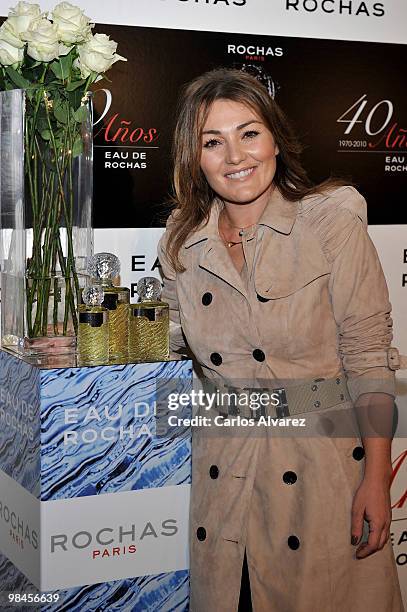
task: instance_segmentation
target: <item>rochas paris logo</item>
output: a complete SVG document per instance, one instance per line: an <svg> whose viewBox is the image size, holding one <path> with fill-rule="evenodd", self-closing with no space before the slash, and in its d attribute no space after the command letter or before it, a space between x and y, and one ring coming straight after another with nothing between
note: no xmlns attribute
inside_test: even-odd
<svg viewBox="0 0 407 612"><path fill-rule="evenodd" d="M91 554L92 559L122 556L136 553L137 549L136 543L142 542L146 537L148 540L174 536L178 533L179 529L176 519L168 518L158 524L148 521L140 525L132 524L127 526L123 525L104 527L93 531L81 530L71 534L60 533L51 535L50 540L50 553L64 553L76 550L85 550Z"/></svg>
<svg viewBox="0 0 407 612"><path fill-rule="evenodd" d="M32 546L35 551L38 547L38 536L37 531L32 528L18 513L16 510L2 500L0 500L0 518L9 530L9 535L16 545L22 549L28 544Z"/></svg>
<svg viewBox="0 0 407 612"><path fill-rule="evenodd" d="M227 50L228 54L253 57L279 57L283 56L283 49L280 47L274 47L260 44L256 45L251 44L247 45L241 44L228 44Z"/></svg>
<svg viewBox="0 0 407 612"><path fill-rule="evenodd" d="M383 3L379 2L355 0L283 0L286 10L292 12L297 11L305 13L316 13L316 12L334 15L342 15L383 17L385 14L385 7Z"/></svg>

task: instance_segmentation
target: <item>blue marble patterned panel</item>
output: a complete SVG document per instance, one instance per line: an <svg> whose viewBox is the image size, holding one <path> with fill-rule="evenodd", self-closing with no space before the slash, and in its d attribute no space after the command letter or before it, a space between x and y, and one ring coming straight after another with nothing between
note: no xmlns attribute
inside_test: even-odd
<svg viewBox="0 0 407 612"><path fill-rule="evenodd" d="M44 604L37 606L7 606L0 592L1 603L0 608L1 612L20 612L25 610L47 612L163 612L187 612L189 608L188 600L189 596L189 572L185 570L151 576L138 577L57 591L59 598L58 603ZM4 594L8 592L19 593L37 592L35 588L19 570L5 557L0 552L0 591Z"/></svg>
<svg viewBox="0 0 407 612"><path fill-rule="evenodd" d="M0 469L38 498L40 494L40 395L39 391L40 379L40 370L0 349Z"/></svg>
<svg viewBox="0 0 407 612"><path fill-rule="evenodd" d="M155 437L154 403L156 399L157 381L176 380L177 390L188 391L191 387L191 363L184 361L46 370L41 371L41 500L59 499L189 483L190 479L190 437ZM134 409L136 403L142 412L144 402L149 412L148 416L135 416ZM66 423L67 408L77 423ZM101 434L105 429L114 440L102 439ZM144 425L147 433L139 429ZM124 434L120 440L121 427Z"/></svg>

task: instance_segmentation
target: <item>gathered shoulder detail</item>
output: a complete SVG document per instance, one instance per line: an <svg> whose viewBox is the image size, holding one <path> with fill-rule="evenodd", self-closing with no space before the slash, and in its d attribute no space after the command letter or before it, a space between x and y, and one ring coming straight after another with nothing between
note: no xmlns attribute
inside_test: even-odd
<svg viewBox="0 0 407 612"><path fill-rule="evenodd" d="M365 199L354 187L344 186L323 194L316 194L301 201L299 208L299 216L312 232L317 235L322 249L328 261L333 262L345 246L352 232L362 224L367 232L367 208Z"/></svg>

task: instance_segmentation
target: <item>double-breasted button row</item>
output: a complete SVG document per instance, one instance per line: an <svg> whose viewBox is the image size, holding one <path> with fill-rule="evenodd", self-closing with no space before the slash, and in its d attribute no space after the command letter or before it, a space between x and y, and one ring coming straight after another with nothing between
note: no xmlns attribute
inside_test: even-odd
<svg viewBox="0 0 407 612"><path fill-rule="evenodd" d="M221 365L223 361L222 357L219 353L215 352L211 353L210 358L211 362L216 366L220 366ZM265 356L264 352L260 349L254 349L252 353L253 356L256 361L262 362L265 360Z"/></svg>
<svg viewBox="0 0 407 612"><path fill-rule="evenodd" d="M210 292L205 292L202 296L202 304L206 306L210 305L212 301L213 297L212 293ZM263 303L270 301L270 299L257 294L257 300Z"/></svg>

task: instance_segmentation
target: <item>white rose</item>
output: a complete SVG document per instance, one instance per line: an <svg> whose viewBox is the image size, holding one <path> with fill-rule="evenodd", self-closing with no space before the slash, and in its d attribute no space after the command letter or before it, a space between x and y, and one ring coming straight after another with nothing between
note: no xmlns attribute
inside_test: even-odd
<svg viewBox="0 0 407 612"><path fill-rule="evenodd" d="M67 2L62 2L54 8L51 16L54 24L57 26L59 37L59 39L65 43L73 44L83 42L91 36L91 29L94 25L89 18L85 16L83 11L79 8Z"/></svg>
<svg viewBox="0 0 407 612"><path fill-rule="evenodd" d="M59 56L60 52L57 29L55 25L45 18L41 18L33 22L27 31L23 34L23 38L28 42L27 54L34 59L41 62L49 62Z"/></svg>
<svg viewBox="0 0 407 612"><path fill-rule="evenodd" d="M6 42L10 45L19 49L23 49L25 45L25 42L21 40L17 33L16 33L12 24L8 19L0 26L0 39L5 42Z"/></svg>
<svg viewBox="0 0 407 612"><path fill-rule="evenodd" d="M82 45L78 46L79 58L78 64L83 78L87 78L92 73L100 74L106 72L116 61L127 61L127 59L116 54L117 43L104 34L96 34Z"/></svg>
<svg viewBox="0 0 407 612"><path fill-rule="evenodd" d="M4 66L9 66L22 61L23 57L23 49L9 44L7 41L0 39L0 64Z"/></svg>
<svg viewBox="0 0 407 612"><path fill-rule="evenodd" d="M8 20L7 20L12 27L15 35L21 38L21 35L28 30L33 21L41 17L41 10L39 5L26 2L20 1L14 8L10 9Z"/></svg>

